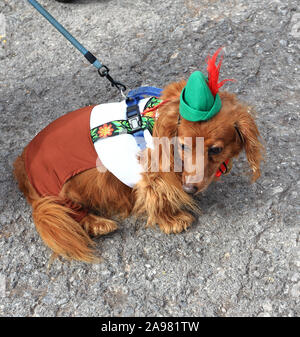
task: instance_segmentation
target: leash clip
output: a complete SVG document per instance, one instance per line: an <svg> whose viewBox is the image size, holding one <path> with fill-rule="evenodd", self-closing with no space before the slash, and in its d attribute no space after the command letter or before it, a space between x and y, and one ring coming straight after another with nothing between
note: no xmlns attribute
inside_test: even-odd
<svg viewBox="0 0 300 337"><path fill-rule="evenodd" d="M106 77L110 82L112 87L116 87L120 92L122 95L123 96L124 96L124 92L127 89L125 85L120 82L115 81L109 74L109 70L110 71L108 67L104 65L102 65L99 69L98 67L98 72L101 78L102 77Z"/></svg>

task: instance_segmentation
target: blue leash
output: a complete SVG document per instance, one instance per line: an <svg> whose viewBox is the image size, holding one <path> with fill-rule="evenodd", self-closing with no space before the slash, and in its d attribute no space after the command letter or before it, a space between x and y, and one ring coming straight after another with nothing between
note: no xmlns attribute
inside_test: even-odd
<svg viewBox="0 0 300 337"><path fill-rule="evenodd" d="M80 51L89 62L98 69L99 69L103 66L101 62L92 54L77 40L53 17L49 12L45 10L45 8L40 5L37 1L33 0L29 0L27 1L54 26L71 44Z"/></svg>
<svg viewBox="0 0 300 337"><path fill-rule="evenodd" d="M110 81L112 86L117 88L120 92L126 91L126 86L123 84L112 79L112 78L109 74L109 68L101 63L93 54L89 51L77 40L51 15L48 11L35 0L28 0L29 3L42 15L70 42L74 47L80 51L83 55L93 66L97 68L98 72L101 77L106 77Z"/></svg>

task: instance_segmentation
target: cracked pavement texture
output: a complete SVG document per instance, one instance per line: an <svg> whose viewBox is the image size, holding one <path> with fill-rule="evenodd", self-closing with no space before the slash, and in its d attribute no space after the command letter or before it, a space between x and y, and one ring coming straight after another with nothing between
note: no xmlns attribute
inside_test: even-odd
<svg viewBox="0 0 300 337"><path fill-rule="evenodd" d="M143 221L130 218L123 222L115 233L96 239L97 249L103 258L103 263L93 265L57 260L47 269L50 251L43 243L36 231L31 216L31 211L12 176L12 163L23 148L43 127L66 112L91 104L120 100L119 95L56 30L25 1L0 0L0 111L1 115L0 248L0 316L300 316L299 183L299 118L300 78L299 74L300 10L298 0L259 1L183 0L156 1L152 0L80 0L65 4L50 0L40 1L67 29L105 64L109 66L112 76L133 88L143 85L163 86L169 82L185 78L194 70L206 71L205 57L224 45L225 55L220 78L233 78L238 81L227 83L225 89L236 93L240 99L254 106L257 112L257 122L266 146L266 156L259 181L251 185L246 174L247 166L244 154L235 163L232 172L197 198L203 214L187 231L178 235L166 235L155 229L146 229Z"/></svg>

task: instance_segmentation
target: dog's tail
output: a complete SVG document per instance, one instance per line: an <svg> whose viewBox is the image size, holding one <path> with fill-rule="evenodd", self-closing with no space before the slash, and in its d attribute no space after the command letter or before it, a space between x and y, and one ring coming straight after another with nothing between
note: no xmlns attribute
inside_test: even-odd
<svg viewBox="0 0 300 337"><path fill-rule="evenodd" d="M68 259L74 259L86 262L96 262L93 247L94 243L89 236L81 226L81 225L72 218L72 210L69 208L60 204L56 197L44 197L37 200L33 201L32 205L33 209L33 217L37 230L45 243L49 247L53 250L55 254L60 255Z"/></svg>

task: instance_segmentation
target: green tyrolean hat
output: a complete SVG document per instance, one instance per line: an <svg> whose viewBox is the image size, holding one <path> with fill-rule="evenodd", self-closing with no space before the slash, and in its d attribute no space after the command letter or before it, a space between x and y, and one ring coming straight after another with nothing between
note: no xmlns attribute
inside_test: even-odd
<svg viewBox="0 0 300 337"><path fill-rule="evenodd" d="M196 71L191 74L184 89L182 90L180 98L180 104L179 111L181 116L185 119L193 122L202 121L206 121L213 117L220 111L222 106L221 99L218 93L218 89L228 80L223 80L222 82L218 83L219 72L222 61L222 57L217 67L215 63L217 57L221 49L220 47L212 57L213 58L208 57L208 78L199 71Z"/></svg>

